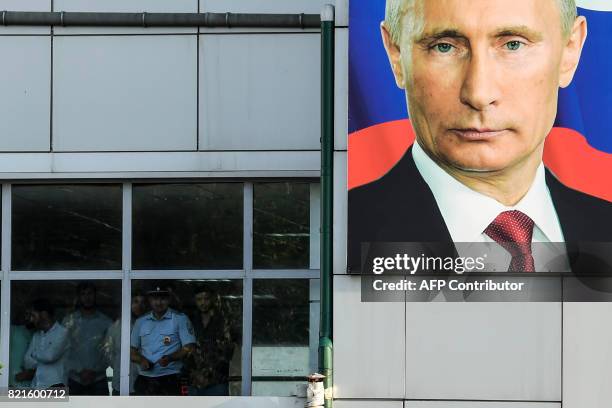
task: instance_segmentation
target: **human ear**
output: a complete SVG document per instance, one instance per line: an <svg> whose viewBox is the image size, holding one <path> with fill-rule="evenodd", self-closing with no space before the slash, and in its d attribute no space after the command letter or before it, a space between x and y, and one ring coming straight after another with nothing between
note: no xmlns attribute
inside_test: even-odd
<svg viewBox="0 0 612 408"><path fill-rule="evenodd" d="M384 21L381 24L381 33L385 49L398 87L404 90L405 86L404 74L403 72L401 58L401 51L398 45L394 43L389 32L386 27Z"/></svg>
<svg viewBox="0 0 612 408"><path fill-rule="evenodd" d="M579 63L582 50L587 37L588 31L586 17L580 16L575 21L569 37L564 45L560 67L559 86L562 88L568 87L571 82L577 69Z"/></svg>

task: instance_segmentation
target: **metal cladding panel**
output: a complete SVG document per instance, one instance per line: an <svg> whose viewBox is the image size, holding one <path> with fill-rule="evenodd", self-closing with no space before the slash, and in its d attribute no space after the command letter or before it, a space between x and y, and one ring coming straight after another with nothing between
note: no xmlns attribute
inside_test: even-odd
<svg viewBox="0 0 612 408"><path fill-rule="evenodd" d="M51 41L49 36L0 36L0 54L2 58L0 65L0 77L4 78L0 87L0 151L48 151L50 143L50 57Z"/></svg>
<svg viewBox="0 0 612 408"><path fill-rule="evenodd" d="M486 401L405 401L404 408L561 408L561 403L553 402L546 403L536 402L508 402Z"/></svg>
<svg viewBox="0 0 612 408"><path fill-rule="evenodd" d="M319 150L320 144L320 35L316 33L284 34L200 35L200 150Z"/></svg>
<svg viewBox="0 0 612 408"><path fill-rule="evenodd" d="M563 324L564 341L563 356L563 403L564 408L600 408L609 407L612 400L612 350L610 346L612 342L612 303L566 303L564 307Z"/></svg>
<svg viewBox="0 0 612 408"><path fill-rule="evenodd" d="M125 151L196 150L197 115L196 36L190 36L73 36L55 38L54 46L53 147L55 151Z"/></svg>
<svg viewBox="0 0 612 408"><path fill-rule="evenodd" d="M348 191L346 187L347 179L347 152L334 152L334 199L333 232L334 251L333 259L333 274L346 274L347 270L347 251L346 247L347 225L347 207Z"/></svg>
<svg viewBox="0 0 612 408"><path fill-rule="evenodd" d="M499 302L477 303L450 303L433 301L426 303L406 303L406 395L408 399L423 399L525 401L561 401L561 325L562 315L560 303L505 303Z"/></svg>
<svg viewBox="0 0 612 408"><path fill-rule="evenodd" d="M335 30L335 54L335 125L334 150L347 150L348 134L348 78L349 74L348 59L348 28L339 28Z"/></svg>
<svg viewBox="0 0 612 408"><path fill-rule="evenodd" d="M376 401L370 400L334 400L334 408L404 408L404 404L403 401L390 401L380 400Z"/></svg>
<svg viewBox="0 0 612 408"><path fill-rule="evenodd" d="M362 398L373 399L404 399L405 369L405 311L403 302L387 303L361 303L360 277L335 275L333 283L334 291L333 329L334 337L334 371L335 397L343 399L358 399Z"/></svg>

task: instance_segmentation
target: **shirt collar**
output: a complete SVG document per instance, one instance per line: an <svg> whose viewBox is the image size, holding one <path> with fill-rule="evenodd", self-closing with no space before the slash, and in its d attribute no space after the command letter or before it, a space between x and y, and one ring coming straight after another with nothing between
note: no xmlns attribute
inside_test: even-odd
<svg viewBox="0 0 612 408"><path fill-rule="evenodd" d="M172 310L171 308L168 308L164 315L159 320L169 319L171 318ZM147 319L152 320L157 320L154 316L154 315L153 311L150 311L146 317Z"/></svg>
<svg viewBox="0 0 612 408"><path fill-rule="evenodd" d="M53 325L45 332L46 331L42 330L40 331L44 334L47 335L53 332L58 329L60 325L58 321L55 321Z"/></svg>
<svg viewBox="0 0 612 408"><path fill-rule="evenodd" d="M454 242L473 242L478 241L480 236L487 227L501 212L515 209L521 211L530 217L550 242L562 242L562 235L560 227L548 188L545 181L545 173L543 163L538 167L533 183L525 196L514 207L507 207L494 199L471 189L460 182L450 175L435 163L424 151L416 141L412 149L413 158L418 170L433 193L448 229Z"/></svg>

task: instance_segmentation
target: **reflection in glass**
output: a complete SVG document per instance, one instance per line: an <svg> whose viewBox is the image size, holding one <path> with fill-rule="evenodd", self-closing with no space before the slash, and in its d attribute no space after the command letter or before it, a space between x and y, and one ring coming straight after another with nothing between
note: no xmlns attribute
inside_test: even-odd
<svg viewBox="0 0 612 408"><path fill-rule="evenodd" d="M253 395L289 396L294 394L296 385L304 382L305 378L309 373L309 325L310 315L309 292L309 280L303 279L279 280L262 279L253 281L253 346L252 355Z"/></svg>
<svg viewBox="0 0 612 408"><path fill-rule="evenodd" d="M134 323L131 337L132 361L140 366L132 373L136 395L175 395L179 394L198 395L240 395L241 369L242 297L242 280L164 280L160 281L133 281L132 292L146 293L149 310ZM164 365L163 357L169 354L173 355L174 366ZM178 352L187 344L191 345L186 353ZM179 323L170 325L169 320Z"/></svg>
<svg viewBox="0 0 612 408"><path fill-rule="evenodd" d="M62 321L62 325L70 332L71 348L68 358L67 365L69 378L68 383L71 395L108 395L108 384L106 378L106 368L109 364L108 357L104 352L104 343L108 331L113 321L103 312L98 309L96 301L97 293L96 285L91 282L82 282L77 285L75 310L67 315Z"/></svg>
<svg viewBox="0 0 612 408"><path fill-rule="evenodd" d="M121 330L122 322L120 317L113 322L108 331L105 343L105 352L108 357L112 370L112 395L120 395L121 354ZM145 293L139 290L132 291L131 304L131 326L133 327L135 321L142 316L148 311ZM139 369L138 364L131 363L129 372L133 374L130 378L129 385L129 394L134 396L135 392L134 385Z"/></svg>
<svg viewBox="0 0 612 408"><path fill-rule="evenodd" d="M241 269L243 253L243 183L207 183L205 184L158 184L134 185L133 193L133 269Z"/></svg>
<svg viewBox="0 0 612 408"><path fill-rule="evenodd" d="M107 378L107 369L111 365L108 351L108 333L113 321L120 313L121 281L13 281L12 285L10 354L14 356L16 373L13 382L13 386L43 389L61 384L69 387L70 395L109 395L109 384ZM25 349L21 362L18 355Z"/></svg>
<svg viewBox="0 0 612 408"><path fill-rule="evenodd" d="M310 224L309 218L310 202L309 183L256 183L254 187L254 214L253 263L255 269L278 268L296 269L309 267L309 246Z"/></svg>
<svg viewBox="0 0 612 408"><path fill-rule="evenodd" d="M121 270L121 260L122 193L120 185L84 185L16 185L12 187L12 269L17 270L72 270L76 269L99 270Z"/></svg>

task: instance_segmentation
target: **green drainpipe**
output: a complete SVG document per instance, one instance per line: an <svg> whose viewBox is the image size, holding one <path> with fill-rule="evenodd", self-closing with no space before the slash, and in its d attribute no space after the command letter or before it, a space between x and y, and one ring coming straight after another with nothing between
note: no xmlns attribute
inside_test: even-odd
<svg viewBox="0 0 612 408"><path fill-rule="evenodd" d="M319 349L319 366L321 374L325 375L324 385L325 391L325 408L331 408L333 404L333 355L332 332L332 287L333 265L333 239L332 235L333 217L333 162L334 140L334 56L335 52L334 35L334 6L326 5L321 14L321 175L321 293L320 308L321 306Z"/></svg>

